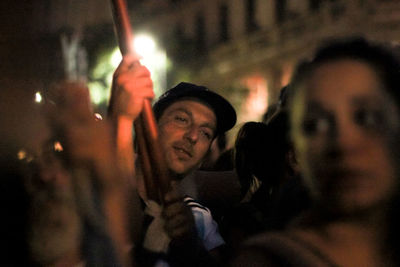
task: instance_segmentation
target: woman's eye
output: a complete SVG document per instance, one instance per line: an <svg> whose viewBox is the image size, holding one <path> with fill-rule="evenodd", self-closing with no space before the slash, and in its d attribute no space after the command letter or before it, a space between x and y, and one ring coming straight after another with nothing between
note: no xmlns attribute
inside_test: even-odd
<svg viewBox="0 0 400 267"><path fill-rule="evenodd" d="M321 117L317 118L309 118L304 120L303 125L303 130L306 135L313 135L326 132L330 129L329 128L330 124L328 118Z"/></svg>
<svg viewBox="0 0 400 267"><path fill-rule="evenodd" d="M373 128L378 127L382 125L383 117L382 112L380 112L376 110L361 109L357 111L356 111L354 115L354 119L357 124L361 126L369 128Z"/></svg>

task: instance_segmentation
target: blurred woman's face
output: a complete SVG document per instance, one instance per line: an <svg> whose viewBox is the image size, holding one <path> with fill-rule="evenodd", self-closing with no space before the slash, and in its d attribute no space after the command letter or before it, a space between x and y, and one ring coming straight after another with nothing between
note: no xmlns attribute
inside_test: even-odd
<svg viewBox="0 0 400 267"><path fill-rule="evenodd" d="M379 77L371 66L361 61L346 59L342 59L322 64L317 67L303 84L300 93L295 97L292 117L294 142L301 167L308 184L318 201L328 209L332 208L336 212L348 214L382 207L392 196L397 185L394 157L390 149L392 140L396 137L399 131L399 111L394 102L384 90Z"/></svg>

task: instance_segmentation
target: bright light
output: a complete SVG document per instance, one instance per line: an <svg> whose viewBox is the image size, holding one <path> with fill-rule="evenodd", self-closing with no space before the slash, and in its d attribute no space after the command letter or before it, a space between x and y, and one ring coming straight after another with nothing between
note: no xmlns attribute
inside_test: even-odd
<svg viewBox="0 0 400 267"><path fill-rule="evenodd" d="M267 81L262 75L254 74L249 76L242 79L242 83L248 90L248 94L246 98L242 101L241 114L239 120L240 122L245 121L249 121L260 120L265 112L268 106L268 86Z"/></svg>
<svg viewBox="0 0 400 267"><path fill-rule="evenodd" d="M153 83L154 92L158 97L166 88L166 76L168 61L165 50L159 47L157 43L151 35L145 33L141 33L136 35L133 42L134 48L137 54L142 57L140 62L149 69Z"/></svg>
<svg viewBox="0 0 400 267"><path fill-rule="evenodd" d="M112 53L110 61L111 65L116 68L120 63L121 59L122 61L122 56L120 51L117 47Z"/></svg>
<svg viewBox="0 0 400 267"><path fill-rule="evenodd" d="M153 82L155 94L158 96L166 89L166 83L168 60L165 50L158 46L157 42L148 34L143 33L141 34L135 34L135 38L132 44L134 47L137 54L141 57L140 62L149 69ZM90 74L92 80L88 83L89 91L90 89L91 101L96 105L105 104L110 96L110 90L112 83L113 73L120 63L122 58L119 48L116 48L99 56L98 62Z"/></svg>
<svg viewBox="0 0 400 267"><path fill-rule="evenodd" d="M24 161L28 163L33 161L34 159L34 157L28 153L28 152L23 149L22 149L17 152L17 156L18 160Z"/></svg>
<svg viewBox="0 0 400 267"><path fill-rule="evenodd" d="M145 57L151 55L156 49L156 45L154 39L147 35L139 35L135 37L134 42L134 48L135 50L140 56Z"/></svg>
<svg viewBox="0 0 400 267"><path fill-rule="evenodd" d="M22 160L26 158L27 156L27 154L25 150L20 150L19 152L18 150L17 156L19 160Z"/></svg>
<svg viewBox="0 0 400 267"><path fill-rule="evenodd" d="M59 141L55 141L54 144L54 151L60 152L63 151L63 148L60 142Z"/></svg>
<svg viewBox="0 0 400 267"><path fill-rule="evenodd" d="M97 113L94 113L95 121L99 121L103 120L103 116L102 118L101 114Z"/></svg>
<svg viewBox="0 0 400 267"><path fill-rule="evenodd" d="M88 85L90 89L90 97L93 103L97 105L103 102L106 102L107 100L108 94L109 94L107 90L105 90L109 88L104 88L102 83L96 81L94 82L88 83Z"/></svg>
<svg viewBox="0 0 400 267"><path fill-rule="evenodd" d="M40 92L36 92L35 95L35 102L37 103L41 103L42 101L42 97Z"/></svg>

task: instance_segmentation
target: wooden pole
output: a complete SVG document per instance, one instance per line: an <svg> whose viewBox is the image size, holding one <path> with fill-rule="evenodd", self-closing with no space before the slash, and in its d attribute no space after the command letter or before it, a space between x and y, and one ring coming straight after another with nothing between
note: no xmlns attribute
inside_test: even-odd
<svg viewBox="0 0 400 267"><path fill-rule="evenodd" d="M168 178L166 165L161 148L158 136L158 130L156 121L153 112L150 99L144 99L143 108L142 112L134 124L139 150L139 157L141 161L147 194L149 198L161 203L164 195L167 191L169 186L169 178ZM132 43L133 37L133 33L128 15L127 8L125 0L112 0L113 14L115 27L119 45L122 55L128 55L126 54L136 55ZM129 157L129 152L124 155ZM138 61L136 64L140 64Z"/></svg>

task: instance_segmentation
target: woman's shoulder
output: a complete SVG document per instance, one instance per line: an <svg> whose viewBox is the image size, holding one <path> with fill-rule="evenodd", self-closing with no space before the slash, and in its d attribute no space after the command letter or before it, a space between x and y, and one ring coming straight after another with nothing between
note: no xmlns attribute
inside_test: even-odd
<svg viewBox="0 0 400 267"><path fill-rule="evenodd" d="M287 231L283 232L266 232L255 236L247 241L237 255L233 262L233 266L246 266L246 261L248 266L297 266L295 267L318 266L325 267L334 265L316 250L313 246L298 238L296 234L292 231Z"/></svg>

